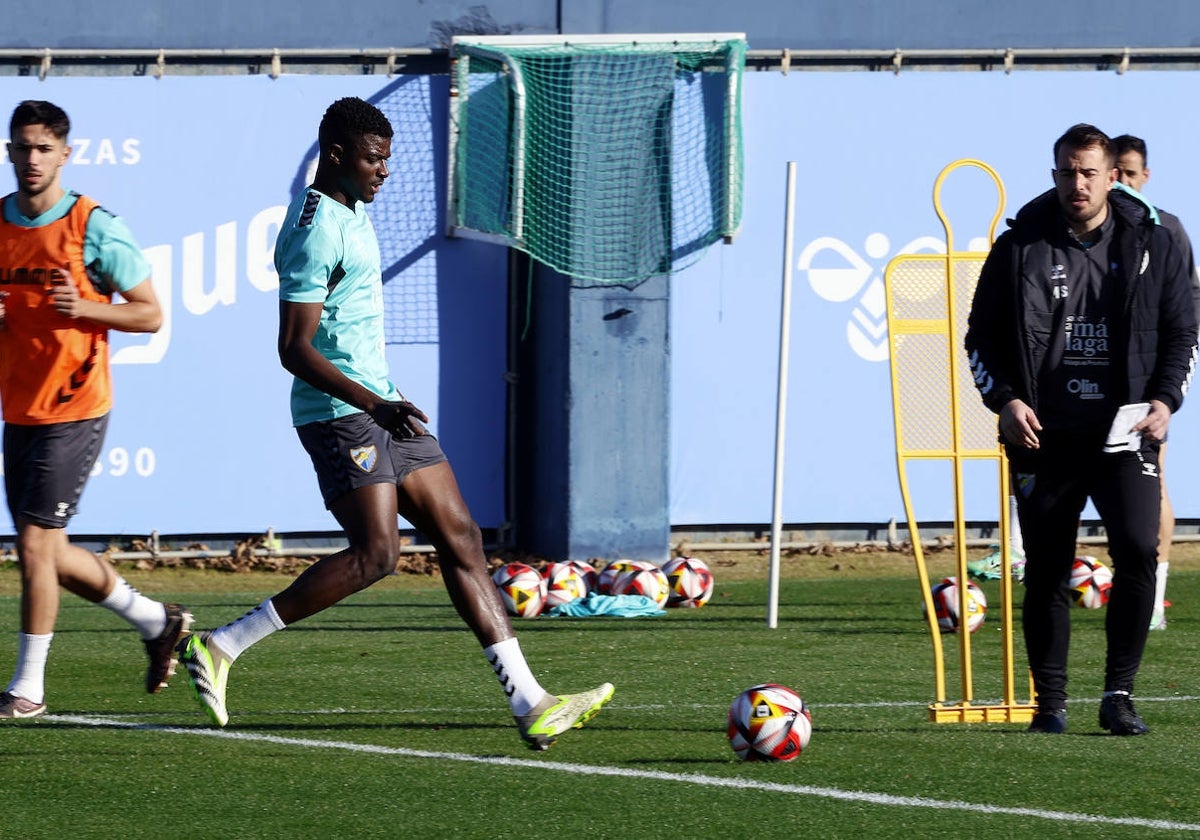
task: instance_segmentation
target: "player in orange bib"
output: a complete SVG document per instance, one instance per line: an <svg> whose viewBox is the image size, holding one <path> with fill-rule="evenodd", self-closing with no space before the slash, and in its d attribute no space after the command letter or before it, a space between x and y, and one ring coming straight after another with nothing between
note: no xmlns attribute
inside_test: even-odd
<svg viewBox="0 0 1200 840"><path fill-rule="evenodd" d="M60 174L70 155L68 117L61 108L46 101L23 101L12 114L8 151L18 190L0 200L0 405L3 417L3 463L7 503L13 520L22 582L21 619L17 661L12 679L0 696L0 719L34 718L45 713L45 667L59 606L59 586L117 613L141 633L150 661L146 677L146 690L155 694L175 670L174 646L186 633L193 617L182 606L157 602L136 591L105 561L69 541L65 530L100 451L112 402L107 331L155 332L163 320L148 266L125 224L91 199L63 189Z"/></svg>

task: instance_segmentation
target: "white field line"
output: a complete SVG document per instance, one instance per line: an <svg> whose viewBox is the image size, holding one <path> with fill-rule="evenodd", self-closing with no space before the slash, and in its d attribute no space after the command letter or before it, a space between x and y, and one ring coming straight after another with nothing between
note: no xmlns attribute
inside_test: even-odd
<svg viewBox="0 0 1200 840"><path fill-rule="evenodd" d="M538 769L575 775L630 778L722 788L759 791L865 803L875 805L1030 817L1065 823L1115 825L1170 831L1200 832L1200 824L1158 820L1062 812L1042 809L996 806L962 801L891 795L807 785L781 784L747 779L642 770L620 767L573 764L561 762L422 750L316 739L307 739L203 728L185 728L123 722L117 719L87 716L47 715L45 720L86 726L129 729L309 748L530 769Z"/></svg>

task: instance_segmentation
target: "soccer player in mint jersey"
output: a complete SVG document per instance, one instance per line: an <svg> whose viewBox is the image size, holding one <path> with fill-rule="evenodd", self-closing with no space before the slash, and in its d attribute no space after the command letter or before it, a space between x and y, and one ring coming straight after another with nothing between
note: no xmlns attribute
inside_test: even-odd
<svg viewBox="0 0 1200 840"><path fill-rule="evenodd" d="M230 666L251 644L337 603L394 571L400 551L397 516L403 517L432 541L452 604L479 641L506 694L521 735L532 749L546 750L558 735L589 720L614 693L610 683L575 695L552 696L541 687L524 658L506 612L488 573L480 531L462 498L452 470L435 437L424 428L428 418L391 383L384 354L383 291L378 242L366 210L387 179L393 129L382 111L359 98L344 98L329 106L318 129L319 159L313 184L292 200L276 244L275 261L280 281L279 356L284 367L295 376L291 396L293 424L313 463L324 502L347 534L348 549L317 561L291 585L232 623L181 642L180 652L199 701L216 726L227 724L226 691Z"/></svg>
<svg viewBox="0 0 1200 840"><path fill-rule="evenodd" d="M175 646L189 628L192 615L178 605L159 603L137 592L104 560L69 541L66 530L102 445L112 402L107 331L155 332L163 319L150 277L150 269L124 223L89 198L63 189L60 174L70 155L68 115L53 103L31 100L20 103L11 115L8 151L18 190L0 200L0 400L4 416L3 457L7 503L14 522L21 577L21 629L14 675L0 696L0 719L31 718L45 714L45 668L60 603L60 586L121 616L141 633L150 660L145 689L157 693L175 670ZM124 302L112 301L119 292Z"/></svg>

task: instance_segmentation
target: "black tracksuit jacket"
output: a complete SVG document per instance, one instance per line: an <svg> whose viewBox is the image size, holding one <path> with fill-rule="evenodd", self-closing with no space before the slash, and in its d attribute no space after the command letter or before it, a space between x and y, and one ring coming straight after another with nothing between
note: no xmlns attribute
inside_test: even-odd
<svg viewBox="0 0 1200 840"><path fill-rule="evenodd" d="M1114 242L1119 247L1124 314L1113 351L1115 395L1120 404L1158 399L1177 412L1194 375L1197 359L1197 316L1193 296L1195 266L1189 266L1166 228L1154 223L1145 204L1121 191L1112 190L1107 201L1115 223ZM964 341L974 379L986 405L996 413L1016 397L1038 411L1037 376L1055 323L1053 313L1040 311L1023 293L1027 283L1051 284L1051 241L1069 235L1053 189L1025 204L995 243L981 271Z"/></svg>

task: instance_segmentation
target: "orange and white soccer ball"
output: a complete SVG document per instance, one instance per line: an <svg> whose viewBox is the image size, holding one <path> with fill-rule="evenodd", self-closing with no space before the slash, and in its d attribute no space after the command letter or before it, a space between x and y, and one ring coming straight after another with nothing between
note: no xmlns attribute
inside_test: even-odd
<svg viewBox="0 0 1200 840"><path fill-rule="evenodd" d="M611 595L636 595L651 598L659 608L664 607L668 601L670 589L666 575L658 566L647 561L632 561L630 567L618 574L610 586Z"/></svg>
<svg viewBox="0 0 1200 840"><path fill-rule="evenodd" d="M599 591L598 571L589 562L578 560L568 560L567 563L575 569L583 581L587 592Z"/></svg>
<svg viewBox="0 0 1200 840"><path fill-rule="evenodd" d="M588 592L586 583L575 566L566 562L551 562L543 568L542 573L546 586L546 607L548 608L565 604L586 596Z"/></svg>
<svg viewBox="0 0 1200 840"><path fill-rule="evenodd" d="M694 557L674 557L662 565L662 571L666 575L669 587L668 607L698 608L704 606L710 599L713 593L715 582L712 572L704 561Z"/></svg>
<svg viewBox="0 0 1200 840"><path fill-rule="evenodd" d="M606 595L616 594L613 590L613 586L619 576L626 572L645 564L645 561L638 561L626 559L618 559L608 563L598 572L597 591Z"/></svg>
<svg viewBox="0 0 1200 840"><path fill-rule="evenodd" d="M1085 555L1076 557L1073 563L1069 584L1072 598L1077 606L1093 609L1101 608L1107 604L1112 585L1113 575L1111 569L1094 557Z"/></svg>
<svg viewBox="0 0 1200 840"><path fill-rule="evenodd" d="M946 577L932 587L932 597L939 629L943 633L961 632L960 628L965 623L960 620L958 583L956 577ZM968 581L966 597L966 606L967 618L965 624L969 632L974 633L984 622L987 609L986 597L981 588L972 581Z"/></svg>
<svg viewBox="0 0 1200 840"><path fill-rule="evenodd" d="M730 707L727 718L727 736L731 747L738 758L749 761L793 761L808 746L812 732L811 713L797 692L781 684L768 683L755 686L739 694Z"/></svg>
<svg viewBox="0 0 1200 840"><path fill-rule="evenodd" d="M540 614L546 602L546 581L532 566L518 562L512 562L499 567L493 574L492 578L507 612L515 617L532 618Z"/></svg>

